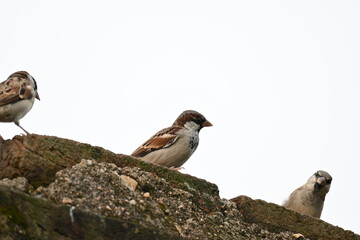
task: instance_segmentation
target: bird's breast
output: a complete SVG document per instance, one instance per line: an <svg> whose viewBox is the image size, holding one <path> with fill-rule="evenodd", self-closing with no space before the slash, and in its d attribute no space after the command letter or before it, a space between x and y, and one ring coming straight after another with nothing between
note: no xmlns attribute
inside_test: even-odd
<svg viewBox="0 0 360 240"><path fill-rule="evenodd" d="M198 134L197 136L193 136L189 137L189 148L194 152L197 148L199 143L199 139Z"/></svg>
<svg viewBox="0 0 360 240"><path fill-rule="evenodd" d="M5 105L0 107L0 121L5 122L10 122L17 121L24 117L31 109L33 105L34 101L34 99L24 99L26 100L21 100L15 103Z"/></svg>

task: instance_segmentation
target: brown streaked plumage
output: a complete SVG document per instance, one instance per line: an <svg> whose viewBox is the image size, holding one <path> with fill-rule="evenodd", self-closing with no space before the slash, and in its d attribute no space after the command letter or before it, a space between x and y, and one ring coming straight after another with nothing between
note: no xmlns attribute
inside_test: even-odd
<svg viewBox="0 0 360 240"><path fill-rule="evenodd" d="M40 99L39 95L37 91L37 85L35 80L30 74L25 71L19 71L10 75L4 82L0 83L0 122L13 122L23 130L27 134L29 134L25 129L20 126L19 120L25 116L31 109L33 105L35 98Z"/></svg>
<svg viewBox="0 0 360 240"><path fill-rule="evenodd" d="M162 130L161 130L153 136L148 140L132 153L132 156L141 157L143 157L149 153L153 151L159 150L159 149L168 147L175 143L178 137L173 133L179 129L178 127L170 127Z"/></svg>
<svg viewBox="0 0 360 240"><path fill-rule="evenodd" d="M200 130L204 127L213 126L202 114L192 110L188 110L180 114L171 127L166 128L161 130L154 135L131 154L132 156L142 158L142 160L167 167L179 167L187 161L196 149L199 141L198 135Z"/></svg>

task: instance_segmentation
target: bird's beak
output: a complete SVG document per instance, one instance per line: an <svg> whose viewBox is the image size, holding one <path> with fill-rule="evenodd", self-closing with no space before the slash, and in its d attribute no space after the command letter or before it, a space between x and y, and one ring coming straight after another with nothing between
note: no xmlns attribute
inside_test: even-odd
<svg viewBox="0 0 360 240"><path fill-rule="evenodd" d="M210 122L206 120L202 125L202 127L208 127L213 126Z"/></svg>
<svg viewBox="0 0 360 240"><path fill-rule="evenodd" d="M36 90L36 96L35 94L36 100L37 98L40 102L40 98L38 92Z"/></svg>
<svg viewBox="0 0 360 240"><path fill-rule="evenodd" d="M318 179L317 177L316 183L323 186L326 184L326 180L325 177L319 177Z"/></svg>

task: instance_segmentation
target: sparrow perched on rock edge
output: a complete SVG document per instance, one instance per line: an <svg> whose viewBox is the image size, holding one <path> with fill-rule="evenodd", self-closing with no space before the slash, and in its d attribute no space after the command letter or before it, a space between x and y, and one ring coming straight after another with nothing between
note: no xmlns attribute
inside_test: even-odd
<svg viewBox="0 0 360 240"><path fill-rule="evenodd" d="M329 191L332 180L332 178L330 174L324 171L319 170L312 175L304 185L298 188L292 192L287 201L284 202L283 206L290 209L302 214L320 218L322 211L326 195Z"/></svg>
<svg viewBox="0 0 360 240"><path fill-rule="evenodd" d="M199 131L204 127L209 127L213 125L201 114L192 110L187 110L180 114L171 127L165 128L159 131L132 153L131 156L138 157L147 162L167 167L178 168L184 164L187 161L197 148L199 141Z"/></svg>
<svg viewBox="0 0 360 240"><path fill-rule="evenodd" d="M13 122L23 130L26 134L30 134L24 128L20 126L19 120L25 116L31 109L34 103L35 99L41 100L37 91L37 85L35 80L30 74L25 71L19 71L10 75L4 82L0 83L0 122Z"/></svg>

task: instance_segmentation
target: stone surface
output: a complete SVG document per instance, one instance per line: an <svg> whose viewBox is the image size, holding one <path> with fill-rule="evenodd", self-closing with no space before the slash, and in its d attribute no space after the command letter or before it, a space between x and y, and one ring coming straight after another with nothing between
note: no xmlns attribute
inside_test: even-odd
<svg viewBox="0 0 360 240"><path fill-rule="evenodd" d="M12 190L23 192L28 192L33 189L32 188L31 184L30 186L26 178L22 177L18 177L14 179L5 178L0 180L0 185L9 187Z"/></svg>
<svg viewBox="0 0 360 240"><path fill-rule="evenodd" d="M58 205L42 199L38 199L23 193L15 192L4 186L0 186L0 239L4 240L27 239L31 240L36 239L40 239L69 240L74 239L94 240L98 239L109 240L117 239L130 240L138 239L141 240L156 239L173 240L182 239L178 234L174 234L154 228L149 228L119 219L103 217L80 209L65 205Z"/></svg>
<svg viewBox="0 0 360 240"><path fill-rule="evenodd" d="M18 136L0 143L0 180L0 208L0 239L158 239L294 239L297 235L301 240L301 234L307 239L360 239L358 235L314 218L303 216L280 206L242 196L231 200L221 199L216 185L200 179L165 168L153 165L125 155L116 154L99 147L95 147L70 140L47 136L31 135L27 136Z"/></svg>
<svg viewBox="0 0 360 240"><path fill-rule="evenodd" d="M272 231L281 231L285 229L292 232L301 234L307 238L312 239L324 239L322 240L331 239L354 240L360 240L360 236L350 231L344 231L342 228L334 226L322 220L301 214L272 203L268 203L262 200L253 200L246 196L240 196L230 200L236 203L238 208L242 214L245 221L248 222L262 225L264 229L268 229Z"/></svg>
<svg viewBox="0 0 360 240"><path fill-rule="evenodd" d="M118 178L120 178L120 182L130 190L132 191L136 191L135 190L138 184L134 179L125 175L122 175Z"/></svg>
<svg viewBox="0 0 360 240"><path fill-rule="evenodd" d="M219 207L220 201L218 189L216 185L203 180L158 166L125 155L113 153L102 148L61 138L31 134L26 136L16 136L11 140L5 140L0 145L0 179L5 178L15 178L19 176L25 177L33 187L46 186L54 181L56 172L65 168L71 167L79 162L83 159L92 159L98 162L104 162L113 163L120 167L126 166L133 167L138 167L148 172L155 173L156 175L165 179L170 183L184 190L194 191L201 194L194 194L194 202L201 208L209 212L216 211ZM212 196L216 201L207 202L208 196ZM202 189L201 193L196 190Z"/></svg>
<svg viewBox="0 0 360 240"><path fill-rule="evenodd" d="M151 228L155 226L161 231L170 231L183 237L194 239L212 239L220 237L224 239L241 238L240 231L244 226L241 220L241 216L234 203L222 199L219 211L209 214L197 206L193 201L194 195L188 191L176 187L155 174L144 171L137 167L119 167L111 163L98 163L94 160L82 160L79 164L67 169L61 170L56 174L55 181L45 188L41 187L36 191L37 195L61 204L64 199L72 197L71 202L77 208L86 210L99 215L117 218ZM138 182L138 188L130 188L122 183L122 179ZM217 201L210 196L207 196L207 201ZM149 197L144 197L145 193L149 193ZM226 211L225 215L222 211Z"/></svg>

